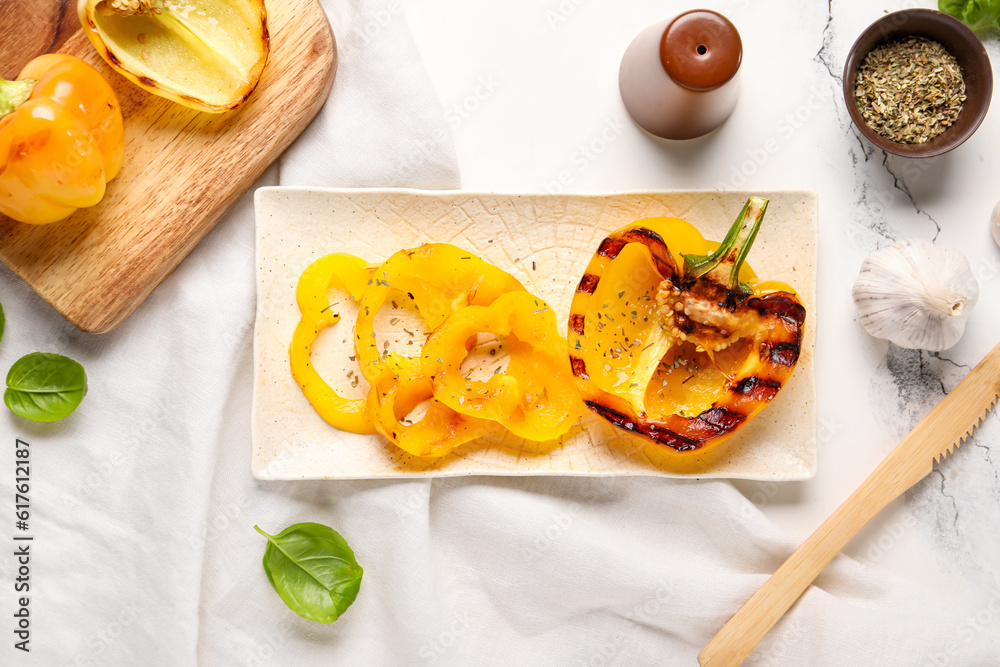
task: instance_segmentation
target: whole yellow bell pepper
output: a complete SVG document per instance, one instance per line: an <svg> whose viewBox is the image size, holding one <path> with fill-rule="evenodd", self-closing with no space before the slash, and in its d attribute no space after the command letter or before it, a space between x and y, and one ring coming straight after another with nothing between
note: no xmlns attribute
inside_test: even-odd
<svg viewBox="0 0 1000 667"><path fill-rule="evenodd" d="M101 74L82 60L65 54L46 54L29 62L15 81L0 80L0 213L24 223L47 224L66 218L77 209L96 205L104 196L106 183L116 176L121 166L124 150L122 113L114 92Z"/></svg>

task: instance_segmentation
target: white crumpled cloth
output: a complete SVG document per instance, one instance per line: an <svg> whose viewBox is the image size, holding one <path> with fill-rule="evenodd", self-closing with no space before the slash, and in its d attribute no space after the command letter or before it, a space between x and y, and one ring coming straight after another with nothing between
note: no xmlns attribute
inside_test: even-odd
<svg viewBox="0 0 1000 667"><path fill-rule="evenodd" d="M697 652L802 539L780 531L729 483L658 479L470 478L387 482L257 482L250 475L254 245L252 192L248 194L133 315L113 333L97 336L78 333L8 270L0 270L7 333L0 346L0 366L36 349L64 353L84 363L91 390L77 413L60 423L33 425L0 410L5 444L0 475L2 533L9 546L0 550L0 665L54 665L694 665ZM366 0L325 2L339 44L340 67L328 104L259 185L458 187L460 179L446 123L401 16ZM1000 662L1000 639L993 631L958 632L965 620L902 581L839 556L752 655L749 665L991 665ZM329 524L347 537L366 573L354 607L333 625L318 625L292 614L273 591L260 564L265 544L254 523L273 534L300 520ZM31 653L14 650L13 494L14 441L18 437L31 443Z"/></svg>

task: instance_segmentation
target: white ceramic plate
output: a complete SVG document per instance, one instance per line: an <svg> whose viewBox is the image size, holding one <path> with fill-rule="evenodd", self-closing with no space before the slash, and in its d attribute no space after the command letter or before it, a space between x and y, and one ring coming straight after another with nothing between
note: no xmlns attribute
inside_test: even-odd
<svg viewBox="0 0 1000 667"><path fill-rule="evenodd" d="M600 195L518 195L385 189L258 188L256 190L257 300L253 413L253 473L259 479L378 478L480 474L515 475L678 475L667 470L658 459L659 447L588 414L559 442L536 444L500 432L467 444L442 459L420 459L404 453L377 436L363 436L337 430L320 419L290 375L288 348L299 314L294 295L299 274L314 260L330 252L348 252L377 263L400 249L428 242L447 242L464 248L509 272L555 309L563 334L574 289L598 245L607 233L637 219L658 216L679 216L696 225L706 237L721 240L749 195L762 195L772 200L748 261L763 279L781 280L795 286L808 313L800 360L791 378L771 404L733 437L724 458L695 476L798 481L816 474L814 352L817 207L815 194L807 191L747 192L673 191ZM322 333L313 348L313 364L338 392L360 396L366 385L351 386L351 303L337 304L344 319Z"/></svg>

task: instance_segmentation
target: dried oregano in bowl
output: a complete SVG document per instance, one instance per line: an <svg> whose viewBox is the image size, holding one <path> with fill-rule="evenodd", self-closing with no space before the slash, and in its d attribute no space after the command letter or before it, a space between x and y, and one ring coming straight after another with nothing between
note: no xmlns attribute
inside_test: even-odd
<svg viewBox="0 0 1000 667"><path fill-rule="evenodd" d="M920 36L910 36L880 45L867 54L855 77L855 99L859 113L869 127L883 137L895 142L913 144L927 142L940 134L955 122L966 100L966 90L961 69L956 59L939 43Z"/></svg>

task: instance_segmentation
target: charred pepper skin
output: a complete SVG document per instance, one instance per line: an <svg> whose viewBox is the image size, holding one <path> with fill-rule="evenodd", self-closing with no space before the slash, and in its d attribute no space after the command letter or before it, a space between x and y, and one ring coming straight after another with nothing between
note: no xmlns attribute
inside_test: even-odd
<svg viewBox="0 0 1000 667"><path fill-rule="evenodd" d="M715 439L732 435L774 398L788 378L798 359L806 311L793 295L781 292L747 300L744 306L757 311L772 334L762 339L742 370L725 388L724 393L713 407L692 418L674 414L658 418L642 413L635 415L628 404L611 395L584 400L588 408L620 428L648 437L679 452L694 451ZM585 374L585 366L578 364L573 367L582 371L576 375Z"/></svg>
<svg viewBox="0 0 1000 667"><path fill-rule="evenodd" d="M639 222L612 233L602 242L576 289L569 320L571 366L587 408L613 425L662 445L670 461L681 467L706 464L722 453L719 445L736 432L769 403L788 380L799 358L806 312L792 290L755 294L740 279L741 267L765 212L767 200L751 197L719 249L706 257L686 256L681 264L656 226L670 233L669 226ZM647 326L642 342L654 356L636 366L647 375L632 378L631 391L594 381L583 342L594 336L606 336L607 309L595 296L604 274L627 246L637 244L645 248L659 283L656 300L648 300L639 315L658 320L659 327ZM708 356L730 347L733 339L750 341L745 354L720 384L710 406L694 415L648 410L644 401L653 372L665 352L686 341ZM606 361L605 366L624 363L620 356ZM591 346L589 355L592 366L596 357Z"/></svg>

